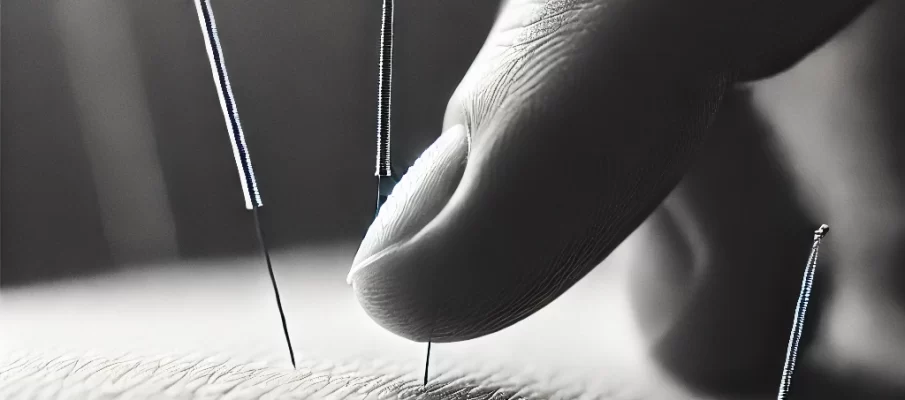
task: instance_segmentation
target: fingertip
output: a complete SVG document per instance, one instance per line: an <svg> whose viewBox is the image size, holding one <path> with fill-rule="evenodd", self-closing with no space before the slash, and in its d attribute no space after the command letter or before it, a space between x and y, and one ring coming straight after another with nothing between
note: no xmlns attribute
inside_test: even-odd
<svg viewBox="0 0 905 400"><path fill-rule="evenodd" d="M385 249L399 244L412 237L432 219L445 205L457 186L465 166L467 151L464 129L461 125L456 125L445 131L419 158L395 186L381 208L367 232L354 259L350 276L363 267L367 260L380 253Z"/></svg>
<svg viewBox="0 0 905 400"><path fill-rule="evenodd" d="M424 263L416 260L423 258L410 247L411 242L392 246L369 258L362 263L361 267L348 276L356 298L361 307L372 320L385 329L397 335L416 342L430 341L438 297L431 288L436 286Z"/></svg>

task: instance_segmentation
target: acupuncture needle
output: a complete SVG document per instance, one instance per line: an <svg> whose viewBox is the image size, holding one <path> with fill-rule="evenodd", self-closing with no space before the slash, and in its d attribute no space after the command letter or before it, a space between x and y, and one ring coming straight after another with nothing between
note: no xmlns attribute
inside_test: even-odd
<svg viewBox="0 0 905 400"><path fill-rule="evenodd" d="M375 177L377 177L377 212L383 205L399 178L391 163L390 140L392 75L393 65L393 0L383 0L379 58L378 81L377 128L377 148Z"/></svg>
<svg viewBox="0 0 905 400"><path fill-rule="evenodd" d="M230 85L214 17L209 0L194 0L202 30L206 49L209 58L218 96L225 119L231 145L239 174L246 209L252 211L258 243L264 254L278 309L293 368L297 367L285 316L268 249L260 222L259 210L263 205L241 125L235 100Z"/></svg>
<svg viewBox="0 0 905 400"><path fill-rule="evenodd" d="M816 269L819 245L829 231L829 226L823 223L814 233L814 237L809 258L806 266L798 299L795 311L795 315L788 345L777 400L783 400L787 399L791 387L791 383L795 368L799 350L799 344L802 334L807 309L812 289Z"/></svg>
<svg viewBox="0 0 905 400"><path fill-rule="evenodd" d="M375 217L395 186L399 181L399 177L391 162L390 142L391 138L391 105L393 60L394 18L394 0L383 0L380 38L378 79L377 130L377 149L376 156L377 200ZM429 336L425 364L423 386L427 385L428 380L431 345L431 339Z"/></svg>

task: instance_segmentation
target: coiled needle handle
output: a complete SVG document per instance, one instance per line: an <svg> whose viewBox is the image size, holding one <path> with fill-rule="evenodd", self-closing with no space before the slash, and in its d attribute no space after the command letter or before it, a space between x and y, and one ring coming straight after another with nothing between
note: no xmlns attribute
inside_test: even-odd
<svg viewBox="0 0 905 400"><path fill-rule="evenodd" d="M816 269L819 245L829 231L829 225L823 224L815 232L810 255L807 263L802 282L800 294L797 302L794 319L789 341L778 394L777 399L784 400L788 398L789 393L799 351L799 344L802 334L806 313L810 298Z"/></svg>
<svg viewBox="0 0 905 400"><path fill-rule="evenodd" d="M379 55L379 73L377 114L377 152L375 177L388 177L393 175L390 154L391 95L392 91L393 51L393 8L394 4L393 0L383 0Z"/></svg>
<svg viewBox="0 0 905 400"><path fill-rule="evenodd" d="M268 249L260 222L258 209L263 206L238 113L228 76L213 14L209 0L194 0L204 38L204 42L210 62L218 96L225 119L231 145L238 170L246 208L252 211L259 245L263 250L279 313L293 368L296 366L294 354L282 305Z"/></svg>
<svg viewBox="0 0 905 400"><path fill-rule="evenodd" d="M375 176L377 177L377 197L376 212L382 206L400 178L391 164L391 111L392 89L394 25L394 0L383 0L380 37L378 78L377 123L377 143Z"/></svg>

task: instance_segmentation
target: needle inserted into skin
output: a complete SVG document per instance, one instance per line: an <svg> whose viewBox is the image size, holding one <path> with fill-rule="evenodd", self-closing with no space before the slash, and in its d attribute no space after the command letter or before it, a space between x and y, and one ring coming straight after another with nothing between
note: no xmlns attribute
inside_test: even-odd
<svg viewBox="0 0 905 400"><path fill-rule="evenodd" d="M431 342L430 340L428 341L426 359L425 363L424 374L423 383L423 387L426 387L428 379L429 369L430 354L431 346Z"/></svg>
<svg viewBox="0 0 905 400"><path fill-rule="evenodd" d="M818 249L822 240L829 231L829 225L823 224L814 232L814 238L809 259L804 274L800 293L796 307L792 330L789 339L785 361L783 369L779 392L777 398L779 400L783 400L787 399L791 386L791 382L796 364L799 348L799 344L802 334L808 304L810 299L816 267L818 254Z"/></svg>
<svg viewBox="0 0 905 400"><path fill-rule="evenodd" d="M239 173L246 208L252 211L259 245L264 253L268 271L273 288L279 313L293 368L297 367L281 301L268 249L260 222L259 213L259 208L263 206L251 162L225 66L212 10L208 0L195 0L196 8L203 33L205 45L210 61L218 96L226 121L227 129L230 135L230 140Z"/></svg>
<svg viewBox="0 0 905 400"><path fill-rule="evenodd" d="M399 181L399 177L392 165L390 156L391 120L391 99L392 89L394 22L394 0L383 0L380 42L377 130L376 174L377 180L377 201L375 217L395 186ZM428 378L431 343L430 338L427 347L423 385L426 386Z"/></svg>

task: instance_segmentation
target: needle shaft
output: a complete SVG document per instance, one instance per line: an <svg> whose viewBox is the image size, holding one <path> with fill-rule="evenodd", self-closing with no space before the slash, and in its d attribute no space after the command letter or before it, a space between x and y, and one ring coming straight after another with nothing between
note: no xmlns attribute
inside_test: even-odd
<svg viewBox="0 0 905 400"><path fill-rule="evenodd" d="M779 392L777 398L779 400L783 400L787 399L791 387L791 383L797 360L799 349L799 343L802 336L806 313L812 290L815 273L816 269L819 245L830 229L825 223L815 233L810 255L804 274L800 293L796 307L792 330L789 339L785 361L783 369Z"/></svg>
<svg viewBox="0 0 905 400"><path fill-rule="evenodd" d="M255 207L253 212L258 241L264 253L268 270L281 320L283 331L290 355L290 359L294 369L296 368L296 363L293 349L288 329L287 322L282 305L279 291L274 274L268 247L266 243L264 233L260 223L258 207Z"/></svg>
<svg viewBox="0 0 905 400"><path fill-rule="evenodd" d="M387 199L398 179L392 166L390 154L392 77L393 67L394 11L394 0L383 0L382 9L380 44L377 130L376 177L378 177L377 200L377 213ZM430 339L427 346L423 386L426 386L428 380L431 345Z"/></svg>
<svg viewBox="0 0 905 400"><path fill-rule="evenodd" d="M215 84L230 137L230 141L240 178L241 185L246 208L252 211L254 219L256 232L259 244L265 256L269 275L273 288L285 338L287 343L293 368L296 366L294 354L282 305L268 249L260 222L258 209L263 206L241 124L235 99L231 89L213 13L209 0L195 0L195 4L203 34L205 46L210 62Z"/></svg>
<svg viewBox="0 0 905 400"><path fill-rule="evenodd" d="M431 341L429 340L428 342L427 349L423 381L423 386L427 386L426 385L428 381L429 371L429 367L431 348Z"/></svg>

